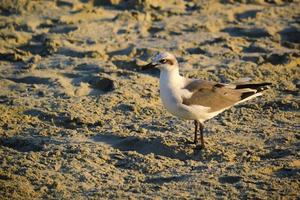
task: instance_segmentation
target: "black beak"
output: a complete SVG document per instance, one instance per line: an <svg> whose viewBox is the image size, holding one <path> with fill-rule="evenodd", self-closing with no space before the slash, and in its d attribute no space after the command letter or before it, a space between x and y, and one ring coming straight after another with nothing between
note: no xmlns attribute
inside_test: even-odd
<svg viewBox="0 0 300 200"><path fill-rule="evenodd" d="M142 70L146 70L149 69L154 68L158 65L154 63L149 63L149 64L142 66L141 67Z"/></svg>

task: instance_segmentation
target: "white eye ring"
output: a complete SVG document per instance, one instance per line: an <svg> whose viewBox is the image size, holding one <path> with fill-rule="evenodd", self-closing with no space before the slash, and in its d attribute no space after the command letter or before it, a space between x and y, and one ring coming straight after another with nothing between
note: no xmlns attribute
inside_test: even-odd
<svg viewBox="0 0 300 200"><path fill-rule="evenodd" d="M167 59L161 59L160 62L161 63L163 64L167 62Z"/></svg>

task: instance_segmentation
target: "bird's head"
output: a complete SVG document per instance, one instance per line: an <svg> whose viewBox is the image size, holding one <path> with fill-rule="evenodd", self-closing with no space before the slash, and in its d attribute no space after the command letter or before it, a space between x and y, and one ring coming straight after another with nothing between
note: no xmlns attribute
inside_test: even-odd
<svg viewBox="0 0 300 200"><path fill-rule="evenodd" d="M153 57L152 58L150 63L142 67L143 70L153 68L157 68L161 70L165 70L170 71L176 69L178 69L178 63L174 55L168 52L163 52L165 53L160 53L156 55Z"/></svg>

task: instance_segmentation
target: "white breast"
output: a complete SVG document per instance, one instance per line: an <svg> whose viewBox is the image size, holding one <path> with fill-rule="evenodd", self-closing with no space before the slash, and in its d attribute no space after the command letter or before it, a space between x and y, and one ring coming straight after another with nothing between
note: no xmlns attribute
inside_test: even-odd
<svg viewBox="0 0 300 200"><path fill-rule="evenodd" d="M182 105L182 98L183 94L185 91L181 89L183 84L184 84L183 80L184 78L180 76L181 75L175 73L173 74L168 72L168 73L162 71L160 77L160 96L163 104L166 109L172 114L178 117L186 119L193 119L195 118L189 110L183 106Z"/></svg>
<svg viewBox="0 0 300 200"><path fill-rule="evenodd" d="M199 120L202 122L213 117L220 112L209 113L210 108L199 105L191 105L189 106L182 104L182 97L188 98L193 94L187 90L183 89L185 82L186 81L184 77L180 76L178 72L176 73L162 71L160 77L160 96L163 104L166 109L172 114L176 116L184 119L193 120Z"/></svg>
<svg viewBox="0 0 300 200"><path fill-rule="evenodd" d="M160 86L160 96L163 104L169 112L170 112L175 115L176 112L178 108L179 100L180 100L178 96L176 96L176 93L173 88L168 87L168 86L163 83L161 83Z"/></svg>

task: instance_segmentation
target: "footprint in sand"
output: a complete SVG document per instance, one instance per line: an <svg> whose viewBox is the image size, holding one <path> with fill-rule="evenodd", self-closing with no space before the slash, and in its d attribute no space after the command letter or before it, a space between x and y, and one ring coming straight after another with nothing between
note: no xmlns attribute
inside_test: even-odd
<svg viewBox="0 0 300 200"><path fill-rule="evenodd" d="M76 96L99 95L111 91L115 89L115 82L111 79L106 77L102 77L95 74L101 69L96 65L83 64L76 66L72 72L64 72L58 73L52 70L39 70L29 72L25 75L6 78L18 84L42 85L46 86L56 94L64 94L68 96Z"/></svg>

